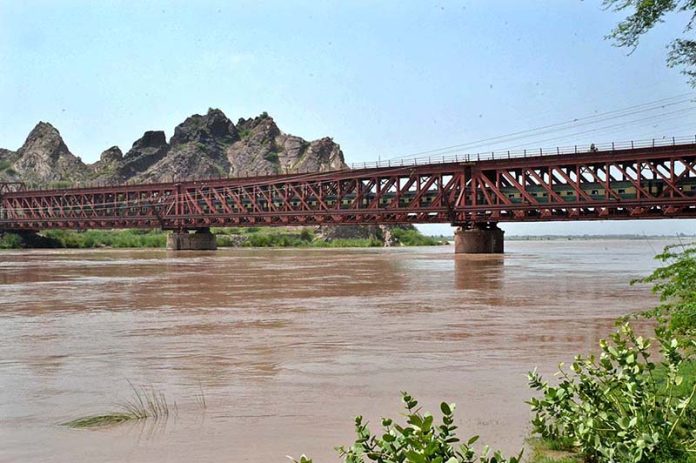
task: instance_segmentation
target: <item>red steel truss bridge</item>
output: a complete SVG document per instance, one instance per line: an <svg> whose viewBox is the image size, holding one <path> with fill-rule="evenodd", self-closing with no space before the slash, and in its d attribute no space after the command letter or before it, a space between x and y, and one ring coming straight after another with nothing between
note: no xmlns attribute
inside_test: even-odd
<svg viewBox="0 0 696 463"><path fill-rule="evenodd" d="M221 226L258 226L447 223L466 227L501 222L629 219L696 218L696 139L686 140L664 140L639 144L593 146L548 152L494 153L486 157L465 155L424 162L388 163L330 172L142 184L45 190L31 190L20 184L0 184L0 230L158 228L181 231Z"/></svg>

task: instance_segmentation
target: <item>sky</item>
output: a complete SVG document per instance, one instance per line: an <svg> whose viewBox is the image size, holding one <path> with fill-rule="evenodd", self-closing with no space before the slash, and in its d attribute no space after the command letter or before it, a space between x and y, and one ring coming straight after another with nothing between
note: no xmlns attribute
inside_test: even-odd
<svg viewBox="0 0 696 463"><path fill-rule="evenodd" d="M145 130L165 130L168 136L189 115L220 107L232 120L268 112L283 131L311 140L330 135L341 146L348 163L397 158L449 146L466 144L461 152L471 152L696 135L696 104L689 99L695 93L681 73L665 66L666 44L680 34L688 18L679 14L648 33L634 52L615 47L605 37L625 14L604 10L600 0L349 1L77 1L0 0L0 147L17 149L38 120L57 126L70 150L87 162L95 162L103 150L117 144L125 151ZM664 234L696 232L694 220L504 224L507 234L550 234L617 233ZM522 139L510 138L496 143L476 141L574 120L565 130L547 130ZM450 233L450 226L423 226L428 233Z"/></svg>

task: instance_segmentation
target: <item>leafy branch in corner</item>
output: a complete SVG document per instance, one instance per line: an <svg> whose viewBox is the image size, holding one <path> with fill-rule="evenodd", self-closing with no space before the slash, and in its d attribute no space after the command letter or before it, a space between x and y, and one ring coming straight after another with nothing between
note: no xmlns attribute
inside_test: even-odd
<svg viewBox="0 0 696 463"><path fill-rule="evenodd" d="M608 9L619 12L628 10L632 12L606 37L613 40L618 47L630 48L630 54L636 49L642 36L657 25L665 21L665 17L669 14L690 14L690 18L683 31L684 35L692 33L696 18L696 0L604 0L603 5ZM682 73L688 76L691 85L696 87L696 40L689 38L676 38L668 46L669 50L667 58L668 67L682 67Z"/></svg>

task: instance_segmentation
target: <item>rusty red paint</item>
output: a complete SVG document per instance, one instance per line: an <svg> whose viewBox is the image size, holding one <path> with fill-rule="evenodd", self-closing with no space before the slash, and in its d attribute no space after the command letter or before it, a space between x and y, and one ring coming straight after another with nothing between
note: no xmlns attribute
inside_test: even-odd
<svg viewBox="0 0 696 463"><path fill-rule="evenodd" d="M341 224L478 223L482 222L681 218L696 218L696 144L679 145L575 154L336 171L323 173L271 176L56 190L25 190L18 184L0 184L0 229L31 229L145 228L188 229L215 226L271 226Z"/></svg>

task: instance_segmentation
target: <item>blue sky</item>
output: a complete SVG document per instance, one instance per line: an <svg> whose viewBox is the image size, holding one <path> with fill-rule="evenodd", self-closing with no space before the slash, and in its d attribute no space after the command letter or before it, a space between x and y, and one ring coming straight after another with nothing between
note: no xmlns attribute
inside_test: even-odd
<svg viewBox="0 0 696 463"><path fill-rule="evenodd" d="M650 32L631 56L603 38L623 15L603 10L599 0L499 1L229 1L167 2L0 0L0 147L16 149L39 119L56 125L73 152L92 163L103 150L117 143L125 150L146 130L163 129L169 134L187 116L216 106L234 120L268 111L284 131L312 139L328 135L340 143L349 163L389 158L557 123L691 92L682 74L665 66L666 44L680 32L687 18L679 16ZM519 141L512 145L533 147L696 134L696 112L687 104L592 126L589 134L571 130ZM693 221L506 225L508 233L647 233L694 232ZM446 231L449 227L434 227L428 231Z"/></svg>

